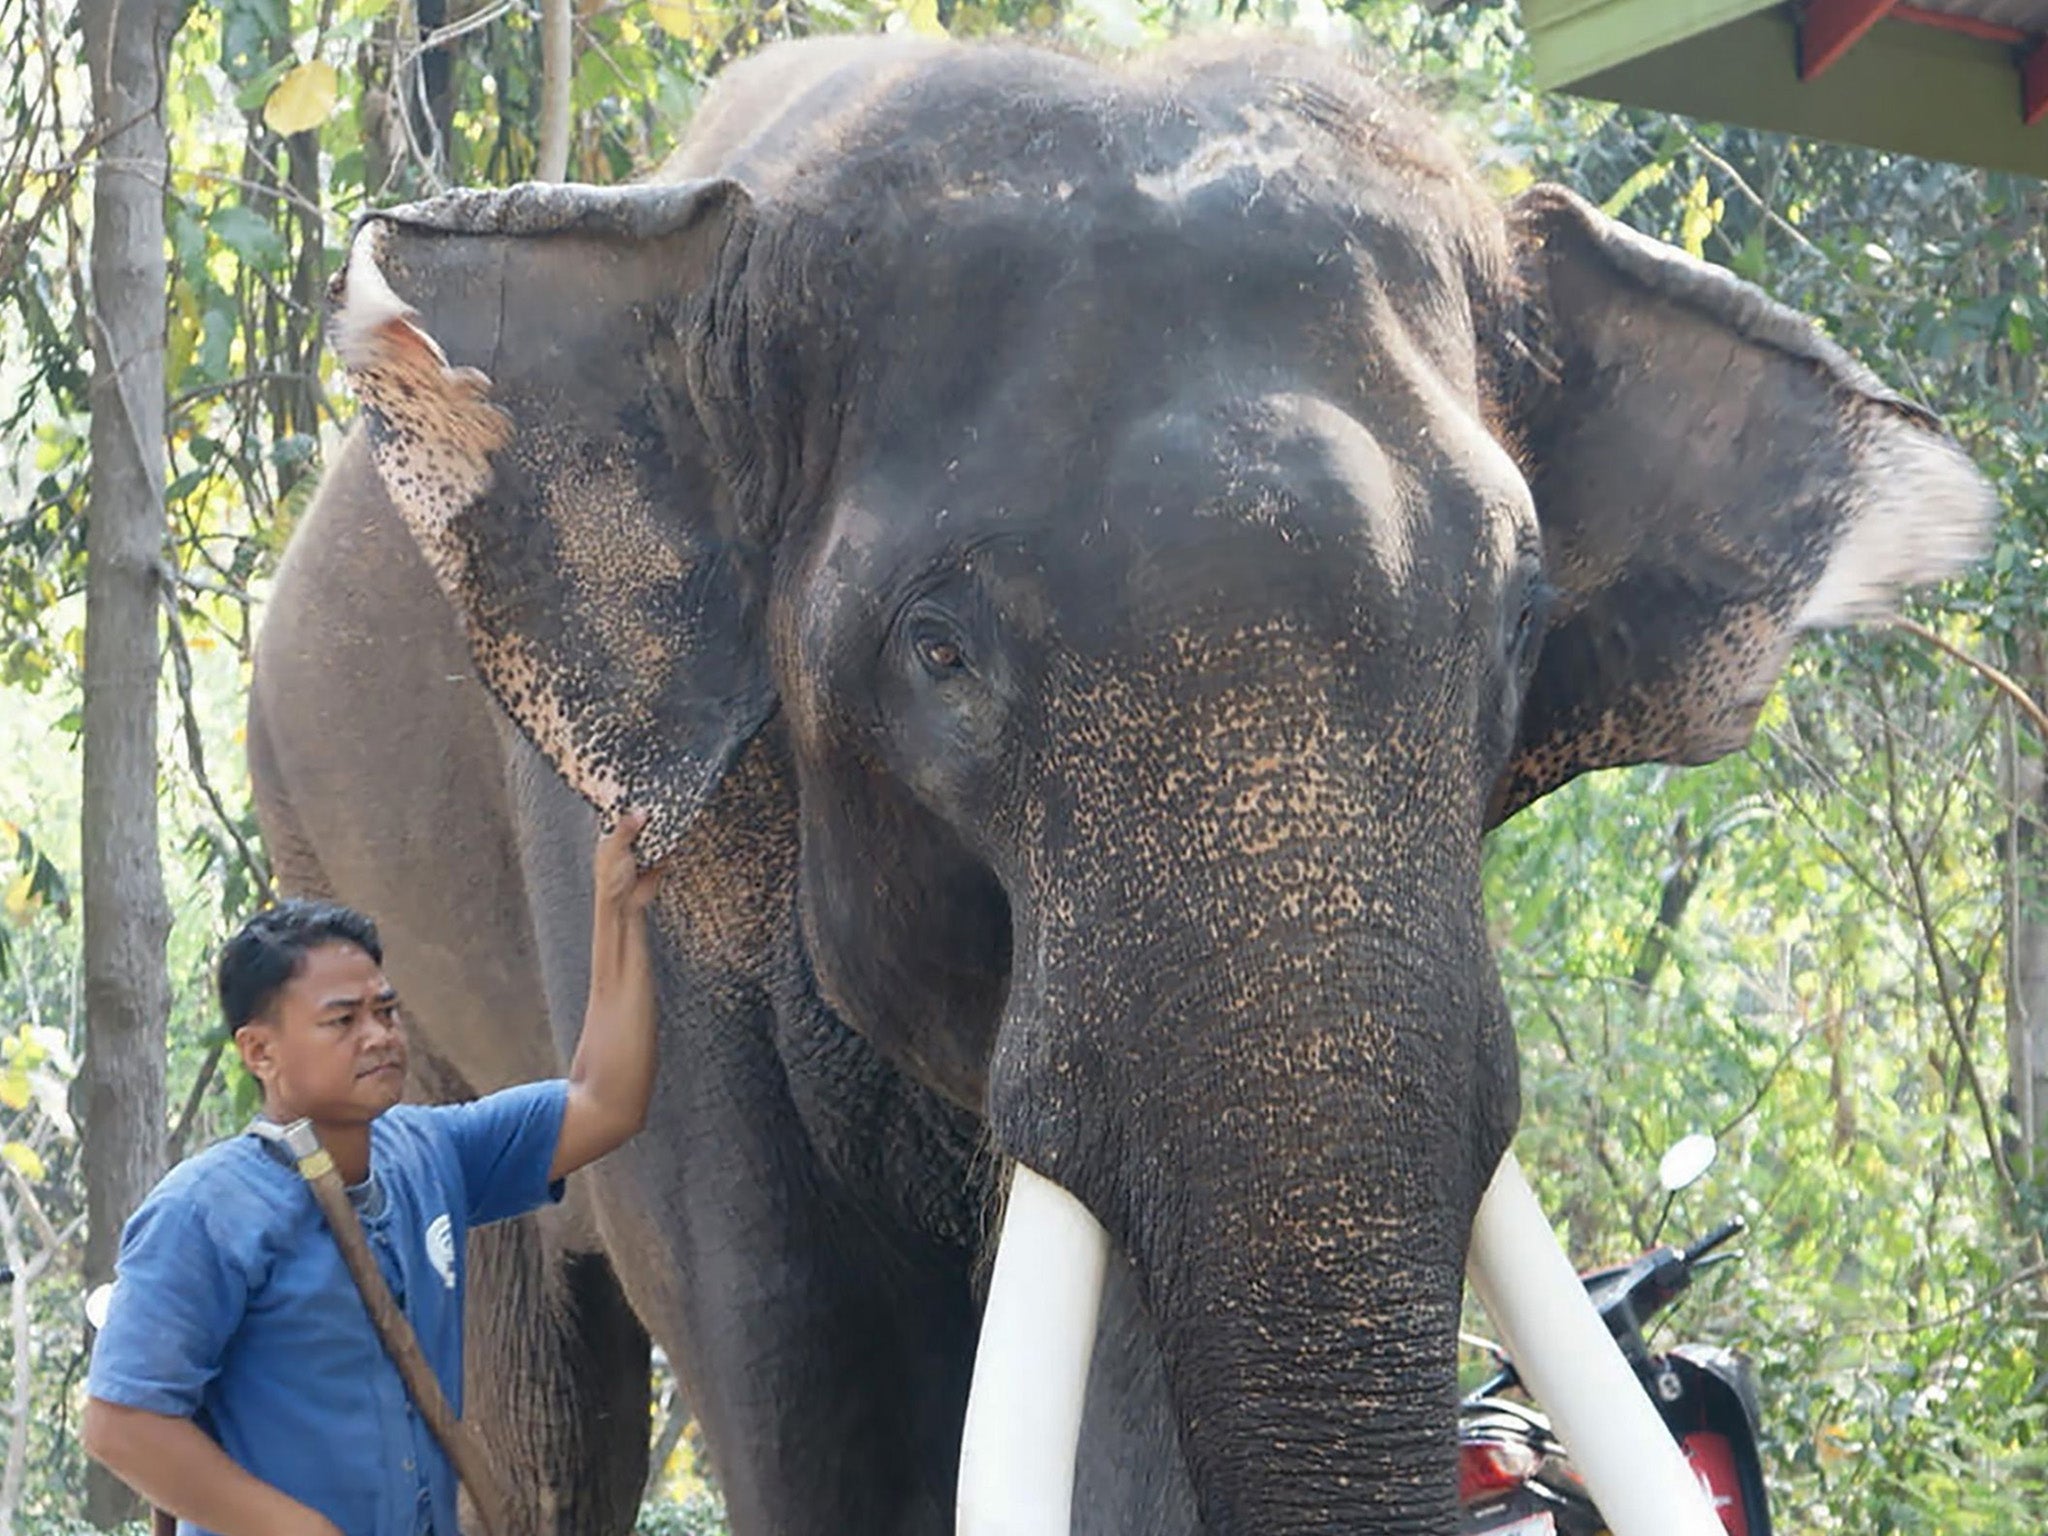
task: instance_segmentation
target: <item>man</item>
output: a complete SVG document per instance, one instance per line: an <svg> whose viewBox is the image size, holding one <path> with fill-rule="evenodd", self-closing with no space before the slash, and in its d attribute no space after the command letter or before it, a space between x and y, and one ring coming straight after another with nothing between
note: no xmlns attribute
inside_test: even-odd
<svg viewBox="0 0 2048 1536"><path fill-rule="evenodd" d="M249 1133L207 1149L170 1172L125 1228L113 1300L93 1354L82 1433L86 1451L188 1529L234 1536L457 1536L454 1474L385 1352L310 1191L266 1130L307 1117L344 1177L383 1270L453 1404L459 1409L465 1236L469 1227L518 1215L561 1196L561 1179L629 1139L644 1124L656 1061L652 970L644 915L661 875L638 870L632 847L645 819L635 814L599 841L595 858L592 975L584 1028L567 1081L527 1084L459 1106L400 1106L407 1057L395 992L381 972L381 945L368 918L330 903L290 902L252 918L224 949L217 973L224 1022L264 1095L263 1117Z"/></svg>

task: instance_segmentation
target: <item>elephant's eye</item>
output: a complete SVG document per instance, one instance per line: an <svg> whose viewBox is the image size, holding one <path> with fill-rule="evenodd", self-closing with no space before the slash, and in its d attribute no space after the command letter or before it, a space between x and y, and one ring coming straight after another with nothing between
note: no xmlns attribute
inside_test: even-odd
<svg viewBox="0 0 2048 1536"><path fill-rule="evenodd" d="M950 641L926 637L918 642L919 655L926 667L936 673L945 673L959 670L964 664L964 659L959 647Z"/></svg>
<svg viewBox="0 0 2048 1536"><path fill-rule="evenodd" d="M966 670L967 662L963 645L953 627L948 623L921 616L908 628L908 638L913 652L924 669L935 678L950 677Z"/></svg>

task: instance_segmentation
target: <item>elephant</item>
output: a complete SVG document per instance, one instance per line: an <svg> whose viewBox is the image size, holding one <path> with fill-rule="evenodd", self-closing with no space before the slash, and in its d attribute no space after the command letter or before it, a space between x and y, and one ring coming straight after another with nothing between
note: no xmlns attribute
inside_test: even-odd
<svg viewBox="0 0 2048 1536"><path fill-rule="evenodd" d="M1545 184L1499 200L1383 71L1285 36L1231 34L1108 59L1015 43L840 38L779 45L725 71L672 160L644 183L457 192L364 218L334 283L329 338L363 408L284 555L257 649L246 738L262 826L285 887L341 897L378 917L415 1034L421 1094L457 1098L559 1070L587 982L588 850L600 819L644 809L643 851L671 870L654 912L662 1057L648 1130L480 1264L470 1343L471 1402L534 1530L626 1529L645 1468L650 1338L685 1384L738 1536L947 1530L987 1273L1012 1169L1027 1168L1082 1206L1110 1245L1076 1462L1073 1530L1134 1536L1454 1530L1456 1329L1471 1220L1518 1119L1516 1045L1481 904L1483 835L1577 774L1614 764L1707 762L1743 746L1799 632L1882 614L1905 588L1961 570L1984 543L1995 499L1954 440L1793 310Z"/></svg>

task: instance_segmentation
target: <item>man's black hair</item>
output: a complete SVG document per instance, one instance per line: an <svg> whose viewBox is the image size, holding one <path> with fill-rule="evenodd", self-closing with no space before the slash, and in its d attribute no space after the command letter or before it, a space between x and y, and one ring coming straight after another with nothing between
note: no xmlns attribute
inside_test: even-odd
<svg viewBox="0 0 2048 1536"><path fill-rule="evenodd" d="M218 960L216 982L224 1025L230 1035L263 1013L277 993L302 969L306 955L315 948L337 942L355 945L381 966L382 950L375 923L366 915L338 903L291 898L252 916L224 946Z"/></svg>

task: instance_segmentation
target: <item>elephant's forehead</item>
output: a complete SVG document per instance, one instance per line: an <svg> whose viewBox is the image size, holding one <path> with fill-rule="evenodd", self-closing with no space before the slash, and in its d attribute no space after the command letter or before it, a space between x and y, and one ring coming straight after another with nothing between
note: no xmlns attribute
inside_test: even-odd
<svg viewBox="0 0 2048 1536"><path fill-rule="evenodd" d="M1169 556L1174 546L1218 545L1227 553L1268 541L1312 555L1349 553L1366 561L1381 582L1396 593L1406 588L1414 569L1419 523L1428 499L1410 464L1391 454L1364 424L1328 398L1306 390L1283 389L1197 403L1179 403L1136 424L1123 436L1103 489L1105 524L1123 523L1127 542L1152 557Z"/></svg>
<svg viewBox="0 0 2048 1536"><path fill-rule="evenodd" d="M1253 189L1329 175L1328 159L1303 122L1281 111L1250 104L1230 118L1203 123L1172 111L1160 115L1139 131L1126 131L1118 158L1107 143L1078 144L1050 139L1036 153L998 166L979 161L949 164L935 182L931 195L940 203L1041 201L1057 207L1127 188L1177 221L1199 211L1202 200L1215 193L1233 199L1240 215L1247 211Z"/></svg>
<svg viewBox="0 0 2048 1536"><path fill-rule="evenodd" d="M960 528L975 516L1094 509L1113 480L1112 504L1203 505L1259 521L1305 479L1372 513L1382 564L1397 579L1411 568L1409 480L1440 454L1427 441L1478 417L1473 319L1452 254L1362 195L1341 207L1285 169L1291 147L1262 128L1218 135L1157 171L1127 170L1116 186L986 187L935 210L897 208L856 242L862 254L819 278L837 301L791 322L841 339L836 377L854 382L834 400L839 425L837 478L865 480L834 530L844 555L863 561L884 553L904 507Z"/></svg>
<svg viewBox="0 0 2048 1536"><path fill-rule="evenodd" d="M1354 410L1308 388L1280 388L1233 394L1196 393L1127 421L1104 425L1104 453L1059 473L1020 473L1014 446L994 429L962 435L959 454L855 478L828 509L803 588L798 634L818 657L935 581L966 578L1021 637L1057 639L1092 654L1124 653L1187 624L1257 624L1278 609L1296 609L1312 627L1347 633L1369 609L1381 628L1433 644L1470 614L1474 595L1502 579L1532 512L1518 471L1479 423L1450 409L1432 432L1380 438Z"/></svg>
<svg viewBox="0 0 2048 1536"><path fill-rule="evenodd" d="M1397 293L1400 310L1425 323L1425 346L1469 349L1468 279L1476 250L1498 242L1497 218L1456 175L1382 129L1383 102L1333 104L1307 87L1273 82L1226 91L1088 77L1079 83L1033 79L1026 93L959 71L905 88L848 130L814 143L812 163L769 198L778 295L792 286L818 298L790 319L848 339L874 396L972 387L991 359L1061 342L1078 392L1100 389L1105 353L1147 359L1162 372L1193 364L1217 342L1334 356L1370 342L1371 293Z"/></svg>

